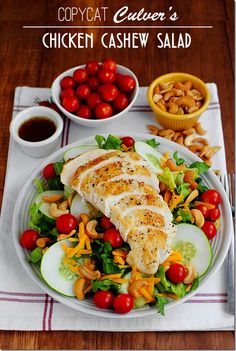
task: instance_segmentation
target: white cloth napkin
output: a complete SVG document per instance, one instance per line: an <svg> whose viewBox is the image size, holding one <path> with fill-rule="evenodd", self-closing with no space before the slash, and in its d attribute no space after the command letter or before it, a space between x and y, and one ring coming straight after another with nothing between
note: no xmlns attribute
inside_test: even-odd
<svg viewBox="0 0 236 351"><path fill-rule="evenodd" d="M226 266L223 266L201 291L188 301L167 312L164 317L158 314L146 318L132 319L115 319L97 318L84 313L75 311L59 303L39 289L24 270L16 256L11 233L11 221L15 200L22 186L35 167L39 165L42 159L35 159L23 154L15 142L10 138L10 142L0 227L0 329L9 330L80 330L115 331L156 331L219 330L233 330L234 318L226 312L227 306L227 293L225 279ZM153 114L146 102L146 88L141 88L139 96L135 104L122 120L115 121L108 128L92 129L83 127L75 124L69 120L65 121L64 130L62 136L62 146L95 134L109 132L113 133L124 132L128 135L133 132L147 133L146 125L154 123ZM208 85L212 96L210 106L201 118L202 126L208 130L207 138L211 141L211 145L222 145L221 149L215 157L213 167L226 173L225 155L219 102L216 85L212 83ZM42 100L51 98L50 89L41 88L17 87L15 93L13 118L18 111L35 104L34 100L37 96Z"/></svg>

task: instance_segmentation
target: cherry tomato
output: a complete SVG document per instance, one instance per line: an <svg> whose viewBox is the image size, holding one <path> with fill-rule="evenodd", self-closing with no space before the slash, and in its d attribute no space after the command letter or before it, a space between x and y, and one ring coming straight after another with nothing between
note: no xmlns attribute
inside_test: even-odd
<svg viewBox="0 0 236 351"><path fill-rule="evenodd" d="M77 83L82 84L86 82L88 78L88 74L86 69L82 68L78 68L80 69L75 70L73 76L74 79Z"/></svg>
<svg viewBox="0 0 236 351"><path fill-rule="evenodd" d="M99 94L97 93L91 93L88 97L86 101L88 106L92 109L95 109L97 105L101 103L102 101L102 100Z"/></svg>
<svg viewBox="0 0 236 351"><path fill-rule="evenodd" d="M75 90L72 88L66 88L68 89L65 89L61 92L60 97L61 101L62 101L64 97L69 96L75 96Z"/></svg>
<svg viewBox="0 0 236 351"><path fill-rule="evenodd" d="M110 102L115 100L117 98L118 94L118 90L116 86L112 84L107 84L99 87L98 91L104 101Z"/></svg>
<svg viewBox="0 0 236 351"><path fill-rule="evenodd" d="M103 216L100 221L100 225L101 223L102 228L106 230L111 228L115 226L111 223L111 222L109 218L105 216Z"/></svg>
<svg viewBox="0 0 236 351"><path fill-rule="evenodd" d="M92 117L92 112L90 108L88 106L84 105L80 105L78 111L77 109L76 115L83 118L88 119Z"/></svg>
<svg viewBox="0 0 236 351"><path fill-rule="evenodd" d="M116 313L124 314L129 312L133 309L134 305L134 300L132 296L128 294L120 294L114 298L113 305L113 307Z"/></svg>
<svg viewBox="0 0 236 351"><path fill-rule="evenodd" d="M221 202L221 196L219 192L213 189L210 189L206 191L201 195L201 200L204 202L209 203L215 205L219 205Z"/></svg>
<svg viewBox="0 0 236 351"><path fill-rule="evenodd" d="M103 119L111 117L113 113L113 110L111 105L107 103L101 103L97 105L95 109L95 114L96 118L101 119Z"/></svg>
<svg viewBox="0 0 236 351"><path fill-rule="evenodd" d="M187 271L183 265L178 263L172 263L169 268L166 272L167 277L170 281L174 283L178 283L183 282L187 275Z"/></svg>
<svg viewBox="0 0 236 351"><path fill-rule="evenodd" d="M214 223L209 221L205 221L205 222L201 229L203 230L209 240L210 240L215 237L215 236L217 232L217 231L216 227Z"/></svg>
<svg viewBox="0 0 236 351"><path fill-rule="evenodd" d="M102 64L102 68L108 70L109 70L115 73L117 68L117 66L116 62L112 59L105 59Z"/></svg>
<svg viewBox="0 0 236 351"><path fill-rule="evenodd" d="M46 165L43 170L43 177L47 180L51 178L54 178L56 175L54 168L54 167L53 163L49 163L51 164Z"/></svg>
<svg viewBox="0 0 236 351"><path fill-rule="evenodd" d="M114 102L114 107L117 111L121 111L125 109L128 105L129 104L129 100L127 96L123 93L119 92L117 97Z"/></svg>
<svg viewBox="0 0 236 351"><path fill-rule="evenodd" d="M99 81L104 84L111 84L115 81L116 77L116 74L112 71L103 69L99 71L98 76Z"/></svg>
<svg viewBox="0 0 236 351"><path fill-rule="evenodd" d="M86 64L86 68L88 75L93 75L97 74L97 73L99 70L99 63L96 61L91 61Z"/></svg>
<svg viewBox="0 0 236 351"><path fill-rule="evenodd" d="M39 101L38 104L40 106L49 107L50 109L51 103L47 100L42 100L44 101Z"/></svg>
<svg viewBox="0 0 236 351"><path fill-rule="evenodd" d="M127 93L129 93L133 91L135 87L136 83L135 81L131 76L127 75L123 75L119 80L118 84L120 89L124 92Z"/></svg>
<svg viewBox="0 0 236 351"><path fill-rule="evenodd" d="M211 209L209 211L208 218L213 221L216 221L220 216L220 212L219 208L215 207L217 208Z"/></svg>
<svg viewBox="0 0 236 351"><path fill-rule="evenodd" d="M56 227L59 233L63 233L68 234L77 227L78 223L76 217L71 214L64 214L60 216L59 216L56 221Z"/></svg>
<svg viewBox="0 0 236 351"><path fill-rule="evenodd" d="M103 309L107 309L111 307L113 303L114 298L113 294L109 291L104 291L100 290L95 293L93 297L93 301L96 306L97 307Z"/></svg>
<svg viewBox="0 0 236 351"><path fill-rule="evenodd" d="M90 87L91 91L97 91L97 90L100 85L100 83L97 77L98 76L89 76L88 80L87 81L88 86Z"/></svg>
<svg viewBox="0 0 236 351"><path fill-rule="evenodd" d="M104 234L103 239L104 242L109 241L110 241L111 245L113 248L117 248L121 246L123 244L123 240L118 230L114 228L109 228L111 229L107 229Z"/></svg>
<svg viewBox="0 0 236 351"><path fill-rule="evenodd" d="M118 83L119 81L123 76L121 73L116 73L116 78L115 82Z"/></svg>
<svg viewBox="0 0 236 351"><path fill-rule="evenodd" d="M30 229L28 229L23 232L20 237L20 242L21 246L29 250L33 250L37 247L36 242L39 237L39 233L37 231Z"/></svg>
<svg viewBox="0 0 236 351"><path fill-rule="evenodd" d="M73 88L75 87L76 83L73 77L69 76L67 76L63 78L62 79L60 82L60 86L61 84L62 89Z"/></svg>
<svg viewBox="0 0 236 351"><path fill-rule="evenodd" d="M90 89L88 85L82 84L84 85L81 85L77 88L76 93L77 97L81 100L82 100L86 99L89 95L90 93Z"/></svg>
<svg viewBox="0 0 236 351"><path fill-rule="evenodd" d="M128 136L126 136L122 138L122 140L123 144L127 147L132 147L134 145L135 141L132 137Z"/></svg>
<svg viewBox="0 0 236 351"><path fill-rule="evenodd" d="M198 205L197 204L196 208L201 211L205 219L206 218L207 218L209 213L209 209L204 205L200 205L202 204Z"/></svg>
<svg viewBox="0 0 236 351"><path fill-rule="evenodd" d="M64 97L64 98L62 102L63 107L69 112L76 112L74 111L78 110L79 106L79 101L77 97L73 96L68 96Z"/></svg>

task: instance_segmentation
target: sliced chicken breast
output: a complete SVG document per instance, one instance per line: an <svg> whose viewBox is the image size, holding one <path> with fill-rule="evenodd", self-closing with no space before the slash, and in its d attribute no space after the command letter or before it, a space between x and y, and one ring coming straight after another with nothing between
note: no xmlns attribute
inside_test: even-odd
<svg viewBox="0 0 236 351"><path fill-rule="evenodd" d="M62 183L70 186L76 191L85 199L107 216L120 232L123 239L129 243L131 250L127 258L128 263L142 272L148 274L152 274L156 272L160 263L162 263L171 251L171 245L175 232L175 227L172 223L172 215L167 205L159 194L159 180L147 161L134 152L123 152L115 150L107 150L97 149L85 153L66 163L63 168L61 176Z"/></svg>

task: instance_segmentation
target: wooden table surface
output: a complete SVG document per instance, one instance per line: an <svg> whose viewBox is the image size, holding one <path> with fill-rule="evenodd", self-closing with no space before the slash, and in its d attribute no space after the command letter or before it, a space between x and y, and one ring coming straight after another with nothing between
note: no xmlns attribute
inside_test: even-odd
<svg viewBox="0 0 236 351"><path fill-rule="evenodd" d="M93 59L100 60L105 57L113 57L120 63L131 68L136 74L141 85L147 85L157 76L172 71L184 71L198 76L207 82L214 82L218 85L226 150L228 171L234 172L234 136L233 132L234 100L234 47L233 43L234 23L234 0L193 0L128 1L119 0L107 1L46 1L9 0L1 2L0 17L1 77L0 94L1 98L0 111L0 199L2 199L7 158L9 135L8 130L12 115L12 106L15 87L25 85L34 87L50 87L53 80L57 75L66 69ZM155 44L155 34L159 31L164 33L171 30L150 29L150 41L147 49L103 49L96 40L94 49L45 49L41 43L41 38L46 29L23 29L22 25L58 25L57 10L59 6L78 6L85 8L86 4L92 7L108 6L110 15L121 7L128 4L131 10L135 11L145 6L146 10L154 12L167 9L170 3L179 15L179 20L173 24L182 25L212 25L213 29L181 29L170 31L177 33L186 31L192 35L192 43L189 49L156 49ZM34 332L0 331L0 348L7 349L184 349L234 349L234 332L158 332L120 333L96 332ZM95 25L100 23L88 22L82 23L78 20L67 25ZM110 31L103 29L97 29L93 32L97 38L105 31ZM106 25L112 24L112 15L107 20ZM128 25L145 25L146 23L135 22ZM156 25L172 23L158 23ZM128 31L123 29L119 32Z"/></svg>

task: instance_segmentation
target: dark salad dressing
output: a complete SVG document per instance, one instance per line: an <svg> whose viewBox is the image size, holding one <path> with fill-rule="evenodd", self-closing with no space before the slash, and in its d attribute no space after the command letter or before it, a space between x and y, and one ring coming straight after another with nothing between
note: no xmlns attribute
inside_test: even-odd
<svg viewBox="0 0 236 351"><path fill-rule="evenodd" d="M36 116L38 117L33 117L26 121L19 127L18 134L20 138L26 141L33 142L37 142L45 140L52 136L55 132L56 130L56 126L54 122L48 118L46 117Z"/></svg>

